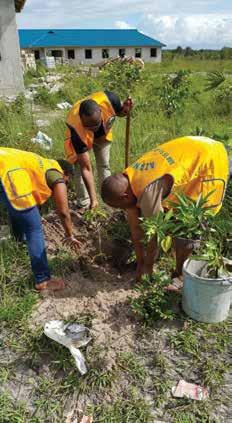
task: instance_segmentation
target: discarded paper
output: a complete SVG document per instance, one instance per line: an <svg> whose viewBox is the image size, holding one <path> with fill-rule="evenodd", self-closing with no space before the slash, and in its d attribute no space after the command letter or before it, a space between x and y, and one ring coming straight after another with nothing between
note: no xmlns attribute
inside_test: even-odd
<svg viewBox="0 0 232 423"><path fill-rule="evenodd" d="M58 103L57 106L59 109L64 110L71 108L73 106L68 102L61 102L63 103Z"/></svg>
<svg viewBox="0 0 232 423"><path fill-rule="evenodd" d="M47 151L51 150L52 146L53 146L53 142L51 138L49 137L44 133L40 131L39 130L36 136L36 137L31 139L32 142L35 143L39 144L43 149Z"/></svg>
<svg viewBox="0 0 232 423"><path fill-rule="evenodd" d="M58 320L53 320L46 323L44 327L44 331L45 335L62 345L66 347L70 350L71 355L74 357L76 365L81 374L84 375L87 371L84 357L78 348L88 344L91 339L89 329L83 325L75 323L71 323L66 324L62 321Z"/></svg>
<svg viewBox="0 0 232 423"><path fill-rule="evenodd" d="M202 386L191 383L189 383L183 380L180 380L176 386L172 388L172 395L175 397L183 398L184 397L195 400L204 400L208 397L209 393L207 388L202 387Z"/></svg>

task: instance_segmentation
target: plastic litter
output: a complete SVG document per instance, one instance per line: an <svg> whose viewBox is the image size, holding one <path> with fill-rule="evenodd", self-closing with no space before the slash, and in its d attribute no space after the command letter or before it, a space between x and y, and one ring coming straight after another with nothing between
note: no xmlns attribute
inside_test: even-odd
<svg viewBox="0 0 232 423"><path fill-rule="evenodd" d="M1 243L8 240L11 236L10 235L10 227L7 225L1 225L0 228L0 243Z"/></svg>
<svg viewBox="0 0 232 423"><path fill-rule="evenodd" d="M39 144L44 150L48 151L52 149L53 143L52 139L49 137L44 133L40 131L39 130L35 138L32 138L31 140L35 145L36 143Z"/></svg>
<svg viewBox="0 0 232 423"><path fill-rule="evenodd" d="M73 106L68 102L61 102L63 103L58 103L57 106L59 109L64 110L71 108Z"/></svg>
<svg viewBox="0 0 232 423"><path fill-rule="evenodd" d="M51 339L66 347L70 350L71 355L74 357L76 365L80 373L83 375L87 373L87 369L84 357L80 351L79 348L88 344L91 341L90 330L83 325L75 323L70 323L66 324L61 320L52 320L46 323L45 322L44 331L45 335Z"/></svg>
<svg viewBox="0 0 232 423"><path fill-rule="evenodd" d="M176 386L172 387L172 395L175 397L183 398L184 397L195 400L202 401L200 400L204 400L209 396L209 392L208 389L196 384L186 382L185 380L181 379Z"/></svg>

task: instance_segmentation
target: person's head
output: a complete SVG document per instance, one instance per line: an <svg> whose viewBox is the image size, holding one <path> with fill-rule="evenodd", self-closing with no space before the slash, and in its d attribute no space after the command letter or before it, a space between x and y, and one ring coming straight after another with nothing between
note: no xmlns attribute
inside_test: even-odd
<svg viewBox="0 0 232 423"><path fill-rule="evenodd" d="M101 195L104 202L110 206L116 208L120 208L124 209L132 207L136 205L137 200L132 191L130 185L129 181L126 175L119 173L121 174L112 175L108 177L103 181L101 189Z"/></svg>
<svg viewBox="0 0 232 423"><path fill-rule="evenodd" d="M85 128L94 132L98 130L102 123L101 110L99 106L95 101L91 99L87 99L87 100L82 101L80 105L79 113L82 123Z"/></svg>
<svg viewBox="0 0 232 423"><path fill-rule="evenodd" d="M74 170L73 165L68 162L68 161L63 159L59 159L57 160L56 160L60 166L63 171L64 175L64 179L66 183L74 176Z"/></svg>

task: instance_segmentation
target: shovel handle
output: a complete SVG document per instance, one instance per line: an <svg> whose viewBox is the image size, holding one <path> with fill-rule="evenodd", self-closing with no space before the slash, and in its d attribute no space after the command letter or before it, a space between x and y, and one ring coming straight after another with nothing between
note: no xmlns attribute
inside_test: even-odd
<svg viewBox="0 0 232 423"><path fill-rule="evenodd" d="M131 117L130 110L127 114L126 121L126 128L125 145L125 168L127 168L129 163L129 147L130 129L130 121Z"/></svg>

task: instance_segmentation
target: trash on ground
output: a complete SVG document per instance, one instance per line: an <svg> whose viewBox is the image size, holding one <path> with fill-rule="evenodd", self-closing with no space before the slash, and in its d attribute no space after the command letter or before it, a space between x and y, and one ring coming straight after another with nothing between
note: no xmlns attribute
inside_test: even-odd
<svg viewBox="0 0 232 423"><path fill-rule="evenodd" d="M39 127L43 127L48 126L50 122L47 120L39 119L38 118L35 122L38 128Z"/></svg>
<svg viewBox="0 0 232 423"><path fill-rule="evenodd" d="M183 398L184 397L195 400L204 400L209 396L209 392L208 389L196 384L190 383L187 382L182 379L183 380L180 380L176 386L172 387L172 395L175 397Z"/></svg>
<svg viewBox="0 0 232 423"><path fill-rule="evenodd" d="M10 239L10 229L9 225L1 225L0 228L0 243L9 239Z"/></svg>
<svg viewBox="0 0 232 423"><path fill-rule="evenodd" d="M71 355L74 357L76 365L81 374L84 375L87 371L84 357L80 351L79 347L85 346L91 341L90 332L88 328L83 325L75 323L70 323L66 324L61 320L52 320L46 323L45 322L44 331L45 335L62 345L66 347L70 350Z"/></svg>
<svg viewBox="0 0 232 423"><path fill-rule="evenodd" d="M64 110L71 108L73 106L68 102L61 102L63 103L58 103L57 106L59 109Z"/></svg>
<svg viewBox="0 0 232 423"><path fill-rule="evenodd" d="M63 83L57 82L59 83L57 83L51 87L50 87L49 91L50 93L54 93L59 92L59 90L63 87Z"/></svg>
<svg viewBox="0 0 232 423"><path fill-rule="evenodd" d="M53 142L51 138L49 137L44 133L40 131L39 130L36 136L30 140L35 144L37 143L38 144L45 150L47 151L51 150L52 146L53 146Z"/></svg>

